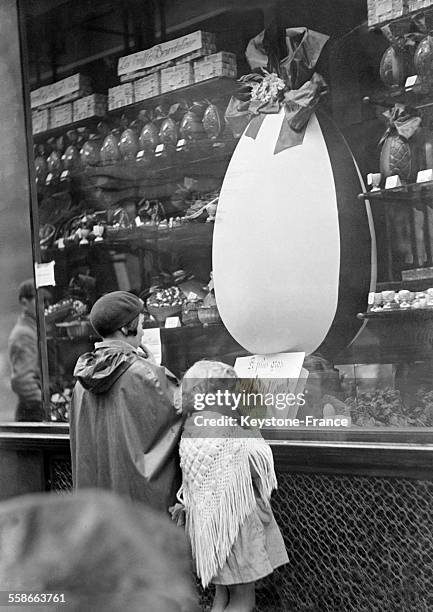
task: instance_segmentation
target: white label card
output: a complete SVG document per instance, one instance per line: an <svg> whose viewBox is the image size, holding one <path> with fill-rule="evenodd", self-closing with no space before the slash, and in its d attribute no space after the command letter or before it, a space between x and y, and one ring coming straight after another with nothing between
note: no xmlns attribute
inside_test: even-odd
<svg viewBox="0 0 433 612"><path fill-rule="evenodd" d="M239 377L244 378L283 378L298 379L300 374L305 357L305 352L295 352L291 353L279 353L268 355L255 355L237 358L235 364L235 370Z"/></svg>
<svg viewBox="0 0 433 612"><path fill-rule="evenodd" d="M162 358L162 348L159 328L148 328L143 330L141 345L152 354L157 364L160 365Z"/></svg>
<svg viewBox="0 0 433 612"><path fill-rule="evenodd" d="M422 170L418 172L416 181L417 183L428 182L433 180L433 170L431 169L425 169L427 170Z"/></svg>
<svg viewBox="0 0 433 612"><path fill-rule="evenodd" d="M173 328L180 327L181 324L180 319L179 317L167 317L166 321L165 322L165 328Z"/></svg>
<svg viewBox="0 0 433 612"><path fill-rule="evenodd" d="M411 88L418 83L418 75L410 75L406 80L405 84L405 88Z"/></svg>
<svg viewBox="0 0 433 612"><path fill-rule="evenodd" d="M395 175L387 177L385 185L385 189L389 189L399 187L401 186L401 181L399 176L398 175Z"/></svg>
<svg viewBox="0 0 433 612"><path fill-rule="evenodd" d="M52 261L47 263L35 263L35 272L36 288L47 286L56 286L54 271L55 261Z"/></svg>

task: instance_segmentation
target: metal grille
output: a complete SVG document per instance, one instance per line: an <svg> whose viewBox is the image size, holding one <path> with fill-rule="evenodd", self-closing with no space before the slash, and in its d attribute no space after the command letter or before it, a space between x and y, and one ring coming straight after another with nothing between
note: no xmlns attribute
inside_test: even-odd
<svg viewBox="0 0 433 612"><path fill-rule="evenodd" d="M50 490L62 495L69 493L72 489L72 471L70 458L66 456L62 457L50 457Z"/></svg>
<svg viewBox="0 0 433 612"><path fill-rule="evenodd" d="M407 479L328 475L279 474L279 489L273 497L273 506L276 518L285 538L291 564L277 570L270 576L257 584L257 612L433 612L433 482L417 481ZM51 459L52 489L60 493L70 490L72 483L70 461L65 457L56 457ZM203 610L208 610L212 591L200 592Z"/></svg>
<svg viewBox="0 0 433 612"><path fill-rule="evenodd" d="M262 612L275 611L292 612L431 612L433 608L433 483L408 479L294 474L279 474L280 487L273 501L274 510L286 542L291 563L258 585L258 609Z"/></svg>

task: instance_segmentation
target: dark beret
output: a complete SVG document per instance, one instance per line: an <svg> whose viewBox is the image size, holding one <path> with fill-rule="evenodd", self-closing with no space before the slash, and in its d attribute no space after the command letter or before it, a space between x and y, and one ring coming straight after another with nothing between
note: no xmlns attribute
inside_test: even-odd
<svg viewBox="0 0 433 612"><path fill-rule="evenodd" d="M125 291L116 291L107 294L98 299L94 304L90 313L90 321L97 333L103 337L111 334L118 330L132 321L143 311L144 305L143 301L135 295Z"/></svg>

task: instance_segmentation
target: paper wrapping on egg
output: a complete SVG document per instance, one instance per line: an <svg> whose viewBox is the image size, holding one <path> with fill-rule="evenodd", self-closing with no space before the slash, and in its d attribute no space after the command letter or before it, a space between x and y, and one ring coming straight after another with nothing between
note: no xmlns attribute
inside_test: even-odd
<svg viewBox="0 0 433 612"><path fill-rule="evenodd" d="M361 175L348 145L332 121L317 105L325 83L313 73L319 47L328 39L322 35L305 35L306 29L302 28L304 44L292 48L292 63L284 68L298 89L284 91L284 103L278 108L271 104L256 108L256 116L242 135L231 159L221 189L215 223L213 242L213 266L217 306L225 326L236 341L249 352L255 354L302 351L308 354L318 351L331 359L354 340L363 324L355 315L366 309L368 292L374 291L376 278L376 255L374 230L369 203L357 200L357 194L365 190ZM251 108L248 99L236 99L238 115L233 114L239 129L239 119L246 121ZM288 127L298 141L278 144ZM260 61L260 40L254 46L254 59Z"/></svg>

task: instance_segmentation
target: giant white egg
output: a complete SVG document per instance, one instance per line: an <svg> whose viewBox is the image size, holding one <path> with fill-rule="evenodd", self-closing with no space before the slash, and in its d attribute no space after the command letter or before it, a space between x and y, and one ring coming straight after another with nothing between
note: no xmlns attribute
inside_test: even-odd
<svg viewBox="0 0 433 612"><path fill-rule="evenodd" d="M284 116L281 112L266 116L255 139L242 135L229 164L222 186L215 223L213 243L213 269L216 301L225 326L238 343L252 353L263 354L290 351L320 352L325 355L334 354L352 341L362 324L356 319L357 312L365 309L368 293L375 283L375 259L374 236L368 203L359 202L356 195L364 189L358 168L345 141L328 117L321 114L310 118L302 145L273 154Z"/></svg>

